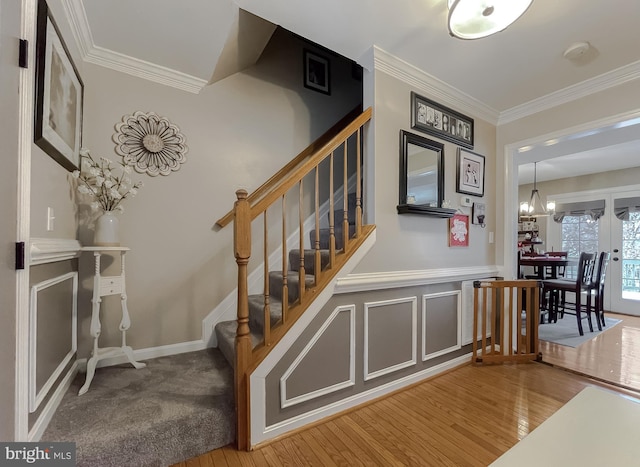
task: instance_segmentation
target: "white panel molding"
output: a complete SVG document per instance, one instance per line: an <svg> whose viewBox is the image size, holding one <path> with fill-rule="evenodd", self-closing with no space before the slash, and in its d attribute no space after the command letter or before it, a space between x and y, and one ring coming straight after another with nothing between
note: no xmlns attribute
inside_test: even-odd
<svg viewBox="0 0 640 467"><path fill-rule="evenodd" d="M514 107L505 111L501 112L498 121L498 125L503 125L542 111L618 86L640 78L640 60L611 71L584 81L533 100Z"/></svg>
<svg viewBox="0 0 640 467"><path fill-rule="evenodd" d="M329 394L345 388L355 386L355 305L346 305L337 307L323 324L288 368L280 379L280 390L281 408L285 408ZM349 320L349 373L347 379L329 386L315 390L299 396L288 398L287 393L287 380L318 341L339 314L339 313L348 312L350 316Z"/></svg>
<svg viewBox="0 0 640 467"><path fill-rule="evenodd" d="M281 435L320 420L340 413L417 383L449 370L468 364L472 354L468 353L454 359L379 386L352 396L269 426L256 423L263 420L256 420L252 412L251 435L251 443L253 447L259 444L275 438ZM256 397L253 396L257 389L252 384L251 398L253 411ZM254 395L262 397L263 393ZM264 412L264 406L260 410Z"/></svg>
<svg viewBox="0 0 640 467"><path fill-rule="evenodd" d="M208 347L217 347L217 337L214 331L215 326L218 322L236 320L237 318L237 288L235 288L203 319L202 326L202 340L207 343ZM247 277L249 291L261 291L264 284L264 271L263 262ZM275 251L271 253L268 260L271 268L282 269L282 246L280 245ZM286 244L291 248L299 248L299 229L296 229L287 239ZM329 199L319 206L319 215L320 219L326 219L329 212L330 206ZM315 215L311 215L305 221L303 225L304 231L307 232L315 228ZM337 190L334 195L334 207L343 205L343 190ZM348 179L348 191L355 190L355 174ZM323 222L320 221L321 228L324 227ZM309 241L308 236L305 239L305 243Z"/></svg>
<svg viewBox="0 0 640 467"><path fill-rule="evenodd" d="M450 291L430 294L426 294L422 296L422 361L424 361L461 349L462 330L461 321L461 293L460 289L455 291ZM427 341L426 334L427 301L433 299L444 296L456 296L456 307L457 325L456 342L453 346L428 354L426 352Z"/></svg>
<svg viewBox="0 0 640 467"><path fill-rule="evenodd" d="M82 247L78 240L73 239L51 238L30 238L30 265L35 265L68 260L77 257Z"/></svg>
<svg viewBox="0 0 640 467"><path fill-rule="evenodd" d="M408 367L413 366L417 363L416 347L417 339L417 296L400 298L374 302L365 302L364 307L364 351L363 355L364 373L364 381L372 380L376 378ZM411 329L412 355L410 359L370 373L369 370L369 353L368 351L370 342L369 333L369 309L378 308L393 305L401 303L411 303L412 324Z"/></svg>
<svg viewBox="0 0 640 467"><path fill-rule="evenodd" d="M335 294L348 293L404 287L444 283L448 282L468 280L498 275L499 271L498 267L494 265L482 266L418 270L378 272L374 273L351 274L339 280L336 286Z"/></svg>
<svg viewBox="0 0 640 467"><path fill-rule="evenodd" d="M208 80L199 78L148 62L102 48L95 45L91 34L82 0L63 0L64 9L76 43L84 61L125 73L136 77L197 94L208 84Z"/></svg>
<svg viewBox="0 0 640 467"><path fill-rule="evenodd" d="M409 85L426 94L429 98L438 100L455 109L482 119L494 125L498 123L499 111L437 78L374 45L373 50L375 69L383 72Z"/></svg>
<svg viewBox="0 0 640 467"><path fill-rule="evenodd" d="M309 308L296 322L289 331L253 372L250 377L251 392L250 397L251 429L251 441L253 445L264 438L263 432L266 428L266 377L291 347L331 297L334 293L335 284L340 277L353 269L364 257L376 242L376 231L374 230L348 261L342 269L318 295Z"/></svg>
<svg viewBox="0 0 640 467"><path fill-rule="evenodd" d="M78 363L76 360L54 392L30 430L28 436L28 442L35 442L39 441L54 415L64 396L69 389L74 379L78 373Z"/></svg>
<svg viewBox="0 0 640 467"><path fill-rule="evenodd" d="M38 408L49 392L58 378L75 355L77 350L77 306L78 284L78 273L74 271L47 280L31 286L29 342L29 411L32 413ZM70 349L39 391L36 386L37 364L37 334L38 312L38 293L48 288L68 280L72 280L71 333L71 338Z"/></svg>

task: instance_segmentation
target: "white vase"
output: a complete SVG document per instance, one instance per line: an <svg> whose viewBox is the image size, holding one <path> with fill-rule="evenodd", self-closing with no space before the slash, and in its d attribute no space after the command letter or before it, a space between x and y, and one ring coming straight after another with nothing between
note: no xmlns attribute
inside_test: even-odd
<svg viewBox="0 0 640 467"><path fill-rule="evenodd" d="M94 245L99 246L120 246L119 237L119 220L113 211L105 211L96 221L95 226L94 241Z"/></svg>

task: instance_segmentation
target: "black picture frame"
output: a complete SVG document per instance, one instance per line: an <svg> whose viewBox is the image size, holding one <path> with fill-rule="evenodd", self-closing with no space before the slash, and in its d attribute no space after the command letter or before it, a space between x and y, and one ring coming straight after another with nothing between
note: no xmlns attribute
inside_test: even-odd
<svg viewBox="0 0 640 467"><path fill-rule="evenodd" d="M331 86L330 63L329 58L308 49L303 49L303 67L304 87L308 88L327 95L331 95Z"/></svg>
<svg viewBox="0 0 640 467"><path fill-rule="evenodd" d="M433 135L444 140L452 142L469 149L473 149L474 145L474 121L473 119L424 97L414 92L411 92L411 128Z"/></svg>
<svg viewBox="0 0 640 467"><path fill-rule="evenodd" d="M486 204L481 202L474 202L472 208L472 224L483 226L487 223L485 222L486 218Z"/></svg>
<svg viewBox="0 0 640 467"><path fill-rule="evenodd" d="M457 169L456 192L480 197L484 197L485 165L485 157L481 155L464 148L458 148L457 157Z"/></svg>
<svg viewBox="0 0 640 467"><path fill-rule="evenodd" d="M35 70L36 84L35 90L34 143L69 171L77 170L80 165L80 150L82 142L83 94L84 86L66 45L54 20L49 11L46 0L38 0Z"/></svg>

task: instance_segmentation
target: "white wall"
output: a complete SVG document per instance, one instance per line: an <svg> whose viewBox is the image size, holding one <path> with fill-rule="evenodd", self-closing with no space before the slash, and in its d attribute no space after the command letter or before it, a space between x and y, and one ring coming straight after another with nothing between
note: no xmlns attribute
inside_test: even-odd
<svg viewBox="0 0 640 467"><path fill-rule="evenodd" d="M426 92L414 88L404 82L381 71L375 71L375 133L374 137L375 151L375 222L377 229L375 246L357 267L354 272L360 273L417 270L450 267L487 265L494 264L494 245L489 244L489 232L495 230L495 126L470 115L475 121L475 152L486 157L485 197L470 197L487 205L487 225L484 229L476 225L470 225L469 247L448 248L448 220L413 214L398 215L396 209L399 199L399 131L403 129L445 143L445 198L451 201L453 207L459 207L462 195L455 191L457 153L455 144L439 140L429 135L411 129L410 91L414 91L429 98ZM462 208L468 214L472 213L470 208ZM451 106L446 102L440 102L446 106Z"/></svg>

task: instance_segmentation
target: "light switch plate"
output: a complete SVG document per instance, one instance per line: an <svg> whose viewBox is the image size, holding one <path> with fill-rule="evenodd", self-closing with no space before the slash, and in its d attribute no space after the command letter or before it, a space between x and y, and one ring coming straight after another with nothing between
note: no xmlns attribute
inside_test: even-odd
<svg viewBox="0 0 640 467"><path fill-rule="evenodd" d="M462 196L461 199L461 206L470 207L472 206L473 202L473 201L470 197L466 196Z"/></svg>

